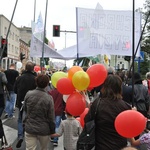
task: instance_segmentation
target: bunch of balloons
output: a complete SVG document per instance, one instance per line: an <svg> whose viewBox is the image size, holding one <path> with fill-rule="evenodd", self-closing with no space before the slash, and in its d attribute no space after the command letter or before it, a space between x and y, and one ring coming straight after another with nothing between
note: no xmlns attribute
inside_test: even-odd
<svg viewBox="0 0 150 150"><path fill-rule="evenodd" d="M79 66L74 66L69 69L67 73L60 71L53 73L53 75L51 77L51 82L54 87L62 94L64 95L68 95L65 100L66 102L66 108L68 112L74 116L80 116L84 111L86 107L86 102L84 94L81 93L87 90L87 89L91 89L100 85L104 82L107 76L107 70L104 65L100 64L94 64L87 69L87 71L85 71Z"/></svg>

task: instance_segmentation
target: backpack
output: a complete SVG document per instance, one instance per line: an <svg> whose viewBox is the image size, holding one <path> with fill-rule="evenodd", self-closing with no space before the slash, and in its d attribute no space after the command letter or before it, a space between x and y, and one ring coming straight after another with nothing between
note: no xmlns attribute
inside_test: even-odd
<svg viewBox="0 0 150 150"><path fill-rule="evenodd" d="M97 111L100 101L101 100L99 100L96 107L94 116L93 116L91 120L85 123L83 130L79 136L77 143L77 150L91 150L95 149L95 119Z"/></svg>
<svg viewBox="0 0 150 150"><path fill-rule="evenodd" d="M95 145L95 121L93 120L91 121L90 121L87 123L85 125L82 132L79 137L78 141L77 142L77 150L91 150Z"/></svg>

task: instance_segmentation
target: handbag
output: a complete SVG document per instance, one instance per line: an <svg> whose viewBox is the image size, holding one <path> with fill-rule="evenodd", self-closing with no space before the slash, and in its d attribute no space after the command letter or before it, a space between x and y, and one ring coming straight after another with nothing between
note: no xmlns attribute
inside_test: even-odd
<svg viewBox="0 0 150 150"><path fill-rule="evenodd" d="M90 150L94 149L95 143L95 118L97 111L100 101L101 100L99 100L96 107L95 112L95 114L92 120L85 123L83 130L79 136L77 143L77 150Z"/></svg>

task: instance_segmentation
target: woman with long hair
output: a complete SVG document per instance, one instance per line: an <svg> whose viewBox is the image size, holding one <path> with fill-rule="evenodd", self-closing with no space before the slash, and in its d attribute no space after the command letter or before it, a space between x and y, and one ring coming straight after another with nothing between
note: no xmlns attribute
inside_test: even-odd
<svg viewBox="0 0 150 150"><path fill-rule="evenodd" d="M96 105L97 107L98 101L100 101L95 118L95 150L119 150L127 146L127 139L119 135L115 129L114 123L115 119L121 112L126 110L131 109L131 106L124 101L122 99L122 82L121 78L117 75L108 75L102 87L101 92L101 97L95 100L91 106L89 111L85 118L85 122L87 122L94 116Z"/></svg>

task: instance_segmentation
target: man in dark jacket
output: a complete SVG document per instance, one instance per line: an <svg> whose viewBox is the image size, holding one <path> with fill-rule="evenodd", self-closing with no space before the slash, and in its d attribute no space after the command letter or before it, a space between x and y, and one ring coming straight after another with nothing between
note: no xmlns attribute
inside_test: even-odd
<svg viewBox="0 0 150 150"><path fill-rule="evenodd" d="M5 114L6 112L5 117L11 118L10 119L14 117L13 115L15 103L16 101L16 94L14 92L14 85L16 80L19 75L19 72L16 70L15 69L16 67L14 66L16 65L12 63L9 68L8 70L4 71L5 74L8 81L7 85L6 85L9 96L9 97L6 98L6 99Z"/></svg>
<svg viewBox="0 0 150 150"><path fill-rule="evenodd" d="M4 97L4 85L6 85L7 81L7 79L4 73L0 71L0 118L2 114L5 106Z"/></svg>
<svg viewBox="0 0 150 150"><path fill-rule="evenodd" d="M148 93L148 89L142 84L142 79L140 74L136 72L134 74L134 102L137 109L137 111L138 111L144 115L146 117L148 117L149 108L150 104L150 98Z"/></svg>
<svg viewBox="0 0 150 150"><path fill-rule="evenodd" d="M125 84L125 73L121 71L120 71L116 73L122 80L122 94L123 100L130 104L131 106L132 104L132 87Z"/></svg>
<svg viewBox="0 0 150 150"><path fill-rule="evenodd" d="M24 100L24 98L26 94L29 90L32 90L36 88L36 86L35 79L36 75L34 71L34 64L31 62L27 62L25 69L25 70L22 75L17 78L15 85L15 90L14 88L16 95L17 93L17 105L19 109L18 120L18 141L16 146L17 148L21 147L21 144L23 140L24 134L22 120L23 122L23 115L22 104Z"/></svg>

